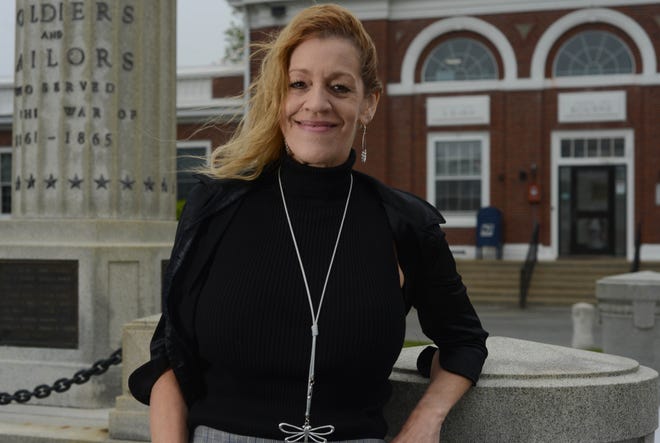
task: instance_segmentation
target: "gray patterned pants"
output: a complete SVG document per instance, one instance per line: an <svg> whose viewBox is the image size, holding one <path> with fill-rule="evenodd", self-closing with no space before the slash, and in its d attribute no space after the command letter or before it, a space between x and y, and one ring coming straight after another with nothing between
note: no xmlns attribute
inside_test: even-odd
<svg viewBox="0 0 660 443"><path fill-rule="evenodd" d="M196 426L193 438L190 442L195 443L282 443L284 440L276 440L253 437L231 434L223 431L217 430L204 426ZM361 439L357 440L348 440L333 442L328 443L383 443L386 441L379 439Z"/></svg>

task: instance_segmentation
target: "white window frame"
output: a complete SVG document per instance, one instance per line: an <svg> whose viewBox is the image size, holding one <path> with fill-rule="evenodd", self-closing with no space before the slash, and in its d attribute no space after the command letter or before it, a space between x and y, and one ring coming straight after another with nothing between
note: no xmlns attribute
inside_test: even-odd
<svg viewBox="0 0 660 443"><path fill-rule="evenodd" d="M4 154L9 153L12 157L12 171L13 171L13 165L14 161L13 154L13 150L11 146L0 146L0 154ZM0 219L3 219L10 218L12 213L11 211L8 213L1 213L0 211ZM10 193L13 192L13 172L10 178L10 184L12 185ZM13 196L10 197L13 199Z"/></svg>
<svg viewBox="0 0 660 443"><path fill-rule="evenodd" d="M203 140L193 140L177 141L176 146L176 159L181 155L180 150L190 149L197 148L204 148L207 160L210 159L211 147L212 145L210 140L206 139L207 140L201 139ZM175 193L178 193L178 167L175 173L176 180L175 187Z"/></svg>
<svg viewBox="0 0 660 443"><path fill-rule="evenodd" d="M478 140L481 144L481 207L489 206L490 202L490 136L489 132L480 131L476 132L472 131L458 132L432 132L427 135L427 199L431 204L435 206L436 194L436 170L435 143L439 141L459 141ZM443 211L442 208L438 208L447 222L447 227L476 227L476 221L477 211L467 213L454 213L450 211Z"/></svg>

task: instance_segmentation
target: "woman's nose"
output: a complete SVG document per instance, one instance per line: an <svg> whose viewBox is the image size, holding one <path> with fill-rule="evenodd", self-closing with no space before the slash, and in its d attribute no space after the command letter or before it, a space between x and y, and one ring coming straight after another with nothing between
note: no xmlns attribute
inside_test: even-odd
<svg viewBox="0 0 660 443"><path fill-rule="evenodd" d="M313 112L320 112L328 110L331 106L329 101L330 97L328 92L325 87L315 85L309 89L307 99L305 103L305 107L309 110Z"/></svg>

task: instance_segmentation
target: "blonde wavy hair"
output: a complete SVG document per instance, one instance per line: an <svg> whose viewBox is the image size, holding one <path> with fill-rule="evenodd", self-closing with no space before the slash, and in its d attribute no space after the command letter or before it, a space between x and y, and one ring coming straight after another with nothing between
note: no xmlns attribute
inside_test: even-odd
<svg viewBox="0 0 660 443"><path fill-rule="evenodd" d="M308 39L337 37L349 39L357 49L360 57L361 77L365 87L365 95L382 91L382 85L377 76L377 56L374 43L359 20L348 9L332 4L324 4L310 7L300 12L271 41L255 45L257 49L252 57L263 56L260 72L249 88L249 111L240 121L235 132L228 142L214 150L209 167L202 172L213 177L252 180L260 176L265 166L279 159L284 151L284 140L279 124L282 107L287 93L289 80L288 69L291 55L297 46Z"/></svg>

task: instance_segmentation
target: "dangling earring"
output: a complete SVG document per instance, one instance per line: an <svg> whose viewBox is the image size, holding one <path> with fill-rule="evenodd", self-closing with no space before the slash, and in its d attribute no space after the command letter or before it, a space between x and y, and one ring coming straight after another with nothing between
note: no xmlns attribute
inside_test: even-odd
<svg viewBox="0 0 660 443"><path fill-rule="evenodd" d="M284 139L285 149L286 154L290 156L291 156L291 150L287 143L286 139Z"/></svg>
<svg viewBox="0 0 660 443"><path fill-rule="evenodd" d="M366 124L362 124L363 132L362 136L361 153L361 161L364 165L366 162L367 157L366 136L366 132L367 128Z"/></svg>

